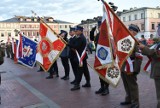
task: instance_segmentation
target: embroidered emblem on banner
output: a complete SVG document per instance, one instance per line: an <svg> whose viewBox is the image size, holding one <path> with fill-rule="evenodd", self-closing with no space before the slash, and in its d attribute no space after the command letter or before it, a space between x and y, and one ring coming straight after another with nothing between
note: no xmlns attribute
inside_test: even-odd
<svg viewBox="0 0 160 108"><path fill-rule="evenodd" d="M29 46L27 46L25 45L23 49L23 56L26 57L30 57L33 53L33 49Z"/></svg>
<svg viewBox="0 0 160 108"><path fill-rule="evenodd" d="M132 47L132 42L128 39L124 39L121 43L121 47L122 51L130 51Z"/></svg>
<svg viewBox="0 0 160 108"><path fill-rule="evenodd" d="M117 67L113 66L115 67L109 67L107 70L107 74L109 78L110 76L113 80L113 78L117 78L120 74L120 71Z"/></svg>
<svg viewBox="0 0 160 108"><path fill-rule="evenodd" d="M108 51L104 48L103 47L99 48L98 53L98 57L103 60L107 60L106 59L108 55Z"/></svg>

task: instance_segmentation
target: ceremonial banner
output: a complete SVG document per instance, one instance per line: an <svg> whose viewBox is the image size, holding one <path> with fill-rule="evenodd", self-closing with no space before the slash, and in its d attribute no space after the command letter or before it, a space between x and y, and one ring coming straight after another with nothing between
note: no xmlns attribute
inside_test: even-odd
<svg viewBox="0 0 160 108"><path fill-rule="evenodd" d="M110 43L109 38L108 28L106 22L106 13L104 12L103 14L102 23L100 27L101 29L100 28L100 33L98 42L96 50L96 54L95 59L94 67L98 67L100 68L113 63L112 56L112 51Z"/></svg>
<svg viewBox="0 0 160 108"><path fill-rule="evenodd" d="M53 30L46 25L46 24L41 22L40 25L40 29L39 33L40 35L39 42L37 50L36 59L40 64L45 71L48 71L49 70L51 66L58 57L65 47L66 45L63 41L54 34Z"/></svg>
<svg viewBox="0 0 160 108"><path fill-rule="evenodd" d="M17 57L17 50L18 40L14 40L17 42L14 42L14 63L17 63L18 62Z"/></svg>
<svg viewBox="0 0 160 108"><path fill-rule="evenodd" d="M110 8L107 3L102 0L104 6L104 10L103 15L99 38L96 53L94 67L95 69L98 73L101 78L105 81L106 81L115 87L116 86L117 86L121 76L120 69L124 62L129 57L133 50L135 43L135 41L128 30L115 14Z"/></svg>
<svg viewBox="0 0 160 108"><path fill-rule="evenodd" d="M107 17L107 24L110 26L108 26L110 37L111 35L111 41L113 49L114 55L114 57L117 57L119 67L121 68L121 65L122 67L124 61L129 57L132 52L134 48L135 43L135 39L131 35L129 31L121 21L116 15L110 8L106 2L103 2L105 9Z"/></svg>
<svg viewBox="0 0 160 108"><path fill-rule="evenodd" d="M23 55L23 50L22 39L22 35L23 34L19 33L19 39L17 44L16 57L17 59L22 57Z"/></svg>
<svg viewBox="0 0 160 108"><path fill-rule="evenodd" d="M18 62L30 68L33 68L36 62L36 54L37 50L36 52L37 44L37 43L28 38L24 36L22 36L22 40L23 46L22 45L23 50L21 51L23 52L22 55L23 53L22 57L20 57L18 58Z"/></svg>

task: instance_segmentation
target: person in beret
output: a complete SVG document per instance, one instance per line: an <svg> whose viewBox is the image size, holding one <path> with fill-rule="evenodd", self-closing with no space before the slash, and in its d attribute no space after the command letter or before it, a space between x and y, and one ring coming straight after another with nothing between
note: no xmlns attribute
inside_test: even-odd
<svg viewBox="0 0 160 108"><path fill-rule="evenodd" d="M69 46L66 46L62 52L60 56L62 63L62 64L64 68L65 74L61 79L65 80L69 80L69 71L70 73L69 61L68 56L69 58ZM59 34L61 38L63 38L67 43L68 41L68 37L67 39L68 34L67 31L63 30L62 29L60 34Z"/></svg>
<svg viewBox="0 0 160 108"><path fill-rule="evenodd" d="M75 84L76 83L76 79L78 68L78 61L76 60L77 56L75 51L72 47L71 49L70 47L69 56L70 61L74 76L75 77L73 81L71 81L71 84ZM69 35L71 36L68 43L71 44L75 44L76 42L75 28L76 27L70 27Z"/></svg>
<svg viewBox="0 0 160 108"><path fill-rule="evenodd" d="M126 63L125 61L121 69L121 75L123 82L126 93L125 101L120 103L122 105L129 105L129 104L131 105L130 108L139 108L139 93L137 81L137 76L140 71L143 57L139 55L141 54L140 49L139 49L137 44L136 43L133 51L131 55L130 54L130 58L133 62L134 61L132 65L133 65L133 72L125 72L128 71L124 68L126 68ZM132 36L136 36L137 34L140 30L138 26L133 24L129 25L129 30L132 35Z"/></svg>
<svg viewBox="0 0 160 108"><path fill-rule="evenodd" d="M87 64L87 58L88 58L85 48L86 50L87 42L85 36L83 34L83 27L79 26L76 26L75 32L76 34L76 43L72 44L69 44L69 46L75 50L76 52L77 50L77 54L76 59L79 65L78 64L78 69L76 79L76 81L73 88L71 88L71 91L79 90L80 88L80 84L82 77L83 73L84 74L86 81L87 82L83 85L81 86L84 87L91 87L90 80L90 76ZM79 61L78 56L80 57L83 56L82 60L83 64L84 65L80 65Z"/></svg>

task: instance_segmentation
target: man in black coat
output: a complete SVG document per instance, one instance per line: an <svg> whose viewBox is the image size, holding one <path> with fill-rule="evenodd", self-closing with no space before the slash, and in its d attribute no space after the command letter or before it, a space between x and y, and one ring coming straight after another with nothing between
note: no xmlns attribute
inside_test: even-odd
<svg viewBox="0 0 160 108"><path fill-rule="evenodd" d="M76 79L76 82L73 88L71 88L71 92L72 91L80 89L80 84L82 77L83 73L84 75L86 80L86 84L82 85L82 87L91 87L90 82L90 76L89 71L87 65L87 59L88 57L86 51L87 42L85 36L83 34L83 27L79 26L77 26L76 29L76 34L77 38L76 39L76 43L74 44L69 44L70 47L75 49L77 55L77 59L78 63L79 63L78 68Z"/></svg>
<svg viewBox="0 0 160 108"><path fill-rule="evenodd" d="M75 50L72 48L70 48L69 55L70 62L72 67L73 73L75 77L75 78L71 83L71 84L75 84L76 80L76 76L78 69L78 63L77 59L76 61L77 57ZM70 38L68 43L71 44L75 44L76 42L75 28L71 27L70 26L70 30L69 33L71 37L72 38Z"/></svg>

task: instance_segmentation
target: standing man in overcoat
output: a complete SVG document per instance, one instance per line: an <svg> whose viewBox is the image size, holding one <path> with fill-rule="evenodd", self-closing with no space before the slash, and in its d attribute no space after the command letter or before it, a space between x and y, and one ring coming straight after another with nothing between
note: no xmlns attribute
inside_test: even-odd
<svg viewBox="0 0 160 108"><path fill-rule="evenodd" d="M75 84L76 80L76 76L78 69L78 63L76 53L74 49L72 48L70 48L69 53L69 57L73 72L73 73L75 77L73 81L71 81L71 84ZM71 37L70 38L68 43L70 44L74 44L72 45L76 44L76 40L75 29L74 27L70 27L70 29L69 33Z"/></svg>
<svg viewBox="0 0 160 108"><path fill-rule="evenodd" d="M157 108L160 108L160 39L159 37L159 42L155 44L154 48L150 48L142 44L139 45L139 47L142 51L142 54L147 55L149 58L150 56L151 64L151 71L150 76L153 80L154 79L156 91L157 99Z"/></svg>
<svg viewBox="0 0 160 108"><path fill-rule="evenodd" d="M136 44L134 49L130 57L129 57L133 62L132 67L133 65L133 72L127 72L126 67L126 63L125 61L121 69L121 73L122 71L121 75L123 82L126 93L125 101L120 103L122 105L127 105L131 104L130 108L139 108L139 93L137 81L137 75L139 74L141 67L141 65L143 57L142 57L139 49L137 45L138 44ZM133 24L132 23L129 27L129 29L130 33L134 36L138 35L137 34L140 30L138 26Z"/></svg>
<svg viewBox="0 0 160 108"><path fill-rule="evenodd" d="M84 74L86 81L87 82L83 85L81 86L84 87L91 87L90 80L90 76L87 64L87 59L88 57L86 52L87 42L85 36L83 34L83 27L79 26L77 26L75 31L76 33L77 38L76 39L76 43L74 44L69 44L70 47L75 49L77 57L77 60L79 64L78 67L77 75L76 80L76 82L73 88L71 88L71 91L78 90L80 89L80 84L82 77L83 73Z"/></svg>

